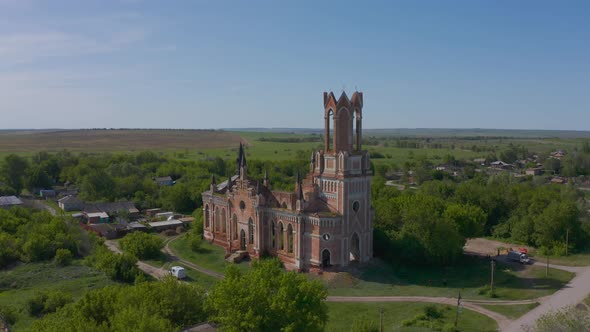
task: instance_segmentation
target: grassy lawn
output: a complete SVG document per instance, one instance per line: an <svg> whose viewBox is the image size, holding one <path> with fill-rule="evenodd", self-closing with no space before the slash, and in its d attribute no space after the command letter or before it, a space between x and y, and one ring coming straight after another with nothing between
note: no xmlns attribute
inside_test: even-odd
<svg viewBox="0 0 590 332"><path fill-rule="evenodd" d="M369 266L357 270L351 273L339 273L331 278L325 277L326 282L330 295L351 296L427 296L456 297L460 290L462 297L474 299L483 299L487 298L485 294L480 294L479 289L490 283L490 265L488 261L473 257L466 256L464 260L453 267L419 267L401 266L393 267L377 260ZM545 279L545 268L530 266L525 267L519 264L509 265L498 263L495 274L495 291L499 299L531 299L551 294L562 287L573 277L572 273L554 269L549 269L549 277Z"/></svg>
<svg viewBox="0 0 590 332"><path fill-rule="evenodd" d="M37 291L56 290L60 290L61 292L70 293L75 300L79 298L89 290L100 288L114 283L104 274L90 267L82 265L80 261L74 261L72 265L65 267L57 267L52 263L33 263L23 264L8 270L0 270L0 304L14 308L17 313L17 320L11 330L16 331L28 328L35 318L31 317L24 309L26 303Z"/></svg>
<svg viewBox="0 0 590 332"><path fill-rule="evenodd" d="M539 305L539 303L533 303L527 304L505 305L480 305L483 307L490 310L501 314L511 319L516 319L520 317L525 314Z"/></svg>
<svg viewBox="0 0 590 332"><path fill-rule="evenodd" d="M549 257L549 263L552 264L568 266L590 266L590 249L586 249L579 253L569 254L571 255L565 256L553 257ZM545 261L543 258L539 258L540 260Z"/></svg>
<svg viewBox="0 0 590 332"><path fill-rule="evenodd" d="M218 246L211 244L207 241L203 241L200 250L195 252L190 248L186 236L182 236L169 244L170 247L176 255L199 266L218 272L223 273L225 269L230 263L226 262L224 258L225 254L225 250ZM243 263L237 264L238 268L245 270L249 269L250 265L249 262L241 262Z"/></svg>
<svg viewBox="0 0 590 332"><path fill-rule="evenodd" d="M363 319L372 321L378 329L379 323L379 312L381 307L383 310L383 325L384 331L429 331L429 329L413 327L404 327L400 324L403 320L410 319L423 312L424 307L431 305L427 303L411 303L413 302L399 303L394 302L386 303L342 303L328 302L329 314L329 319L326 327L326 331L350 331L355 321ZM458 327L460 331L496 331L497 325L495 321L486 316L463 308L459 316ZM443 309L444 315L441 320L443 325L453 323L455 318L455 308L450 306L433 304L435 307Z"/></svg>

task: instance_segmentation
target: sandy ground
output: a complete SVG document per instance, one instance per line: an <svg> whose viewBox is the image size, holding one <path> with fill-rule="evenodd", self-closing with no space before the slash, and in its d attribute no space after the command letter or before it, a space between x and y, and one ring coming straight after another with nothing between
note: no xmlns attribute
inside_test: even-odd
<svg viewBox="0 0 590 332"><path fill-rule="evenodd" d="M469 255L488 256L496 256L498 253L498 249L502 249L500 254L504 253L505 255L507 249L511 248L515 250L519 248L526 248L530 252L532 248L522 245L508 243L492 240L481 238L477 238L473 239L469 239L464 247L464 252Z"/></svg>

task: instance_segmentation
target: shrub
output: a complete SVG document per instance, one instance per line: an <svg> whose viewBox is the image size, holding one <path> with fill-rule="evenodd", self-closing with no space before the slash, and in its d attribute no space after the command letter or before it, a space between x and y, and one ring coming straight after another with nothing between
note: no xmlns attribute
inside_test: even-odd
<svg viewBox="0 0 590 332"><path fill-rule="evenodd" d="M189 245L192 251L196 251L200 250L202 242L202 238L200 236L196 236L193 234L189 234L188 237Z"/></svg>
<svg viewBox="0 0 590 332"><path fill-rule="evenodd" d="M134 232L127 235L122 239L120 241L121 248L126 252L138 258L143 259L148 258L152 258L156 257L160 255L160 251L164 246L163 242L159 237L145 233L141 232Z"/></svg>
<svg viewBox="0 0 590 332"><path fill-rule="evenodd" d="M61 248L56 250L56 253L54 259L55 263L61 266L65 266L70 265L70 264L72 260L73 256L70 250L68 249L61 249Z"/></svg>
<svg viewBox="0 0 590 332"><path fill-rule="evenodd" d="M40 292L36 292L35 295L26 302L26 309L28 313L32 316L39 316L42 312L44 308L45 301L47 300L47 294L45 293Z"/></svg>
<svg viewBox="0 0 590 332"><path fill-rule="evenodd" d="M17 318L15 310L12 308L4 305L0 305L0 314L4 319L7 324L12 325L16 322Z"/></svg>
<svg viewBox="0 0 590 332"><path fill-rule="evenodd" d="M60 308L64 306L69 303L74 302L70 294L57 291L51 291L49 292L36 292L35 295L26 302L26 308L28 313L32 316L40 316L44 314L55 312Z"/></svg>

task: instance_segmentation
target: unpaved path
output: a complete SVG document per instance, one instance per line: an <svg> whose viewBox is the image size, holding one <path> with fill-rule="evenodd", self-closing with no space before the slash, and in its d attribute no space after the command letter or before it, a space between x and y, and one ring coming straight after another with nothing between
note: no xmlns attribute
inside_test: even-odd
<svg viewBox="0 0 590 332"><path fill-rule="evenodd" d="M195 270L215 278L221 279L224 277L221 273L199 266L191 262L186 260L179 257L170 249L169 244L181 236L176 236L166 241L166 243L162 251L169 256L171 260L180 262L189 267Z"/></svg>
<svg viewBox="0 0 590 332"><path fill-rule="evenodd" d="M157 279L161 279L163 277L167 274L164 269L155 267L146 263L142 261L137 261L137 267L145 273ZM116 242L111 240L105 240L105 246L113 252L118 254L122 254L121 250Z"/></svg>
<svg viewBox="0 0 590 332"><path fill-rule="evenodd" d="M568 306L574 306L583 301L590 293L590 267L577 267L578 271L576 276L563 288L552 295L544 298L539 306L514 321L502 331L513 332L518 332L523 330L523 326L531 326L543 315L549 312L562 309ZM559 267L554 265L553 267L557 268Z"/></svg>

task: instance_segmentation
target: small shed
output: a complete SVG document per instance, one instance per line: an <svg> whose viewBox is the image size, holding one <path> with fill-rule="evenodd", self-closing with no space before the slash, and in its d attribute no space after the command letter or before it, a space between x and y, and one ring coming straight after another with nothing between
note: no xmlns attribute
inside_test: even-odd
<svg viewBox="0 0 590 332"><path fill-rule="evenodd" d="M57 195L55 190L51 189L43 189L39 191L39 195L43 198L47 199L51 198L55 198Z"/></svg>
<svg viewBox="0 0 590 332"><path fill-rule="evenodd" d="M170 229L175 229L180 226L184 226L183 222L182 222L178 220L166 220L168 221L152 222L148 223L149 226L153 229L158 232Z"/></svg>
<svg viewBox="0 0 590 332"><path fill-rule="evenodd" d="M109 221L109 215L105 212L96 212L92 213L85 213L85 215L86 219L89 224L106 223L110 222Z"/></svg>

